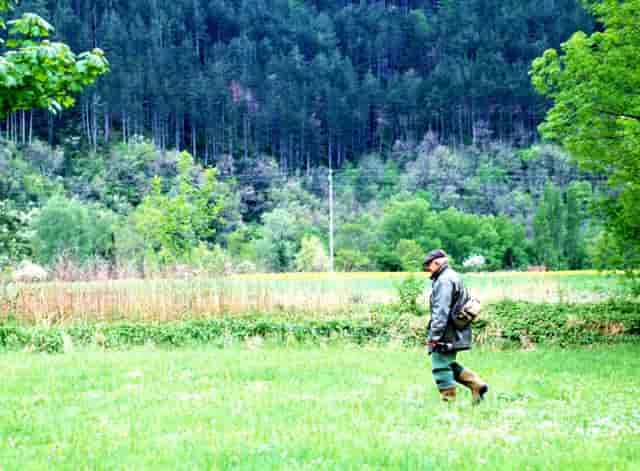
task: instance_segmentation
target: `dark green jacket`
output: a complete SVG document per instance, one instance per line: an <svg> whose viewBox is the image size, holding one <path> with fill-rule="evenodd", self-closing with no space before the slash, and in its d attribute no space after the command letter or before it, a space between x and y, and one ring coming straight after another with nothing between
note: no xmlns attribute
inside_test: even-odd
<svg viewBox="0 0 640 471"><path fill-rule="evenodd" d="M459 274L445 264L436 272L432 276L432 290L430 299L431 311L431 317L428 328L428 339L450 347L446 351L456 351L467 350L471 348L471 329L470 325L460 330L456 328L451 319L451 312L462 307L467 300L468 296L461 278ZM445 351L442 346L435 351ZM430 346L429 353L434 350Z"/></svg>

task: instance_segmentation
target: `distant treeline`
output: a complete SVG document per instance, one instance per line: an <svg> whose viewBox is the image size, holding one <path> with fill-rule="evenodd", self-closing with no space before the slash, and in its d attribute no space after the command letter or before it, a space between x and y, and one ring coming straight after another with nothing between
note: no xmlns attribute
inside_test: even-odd
<svg viewBox="0 0 640 471"><path fill-rule="evenodd" d="M167 152L138 137L127 144L113 144L107 152L90 153L70 144L54 149L41 142L19 147L3 140L0 161L0 267L30 257L48 266L107 264L110 268L147 274L179 265L215 272L240 271L327 271L330 267L329 181L327 169L318 168L294 177L283 172L273 158L240 159L238 167L227 161L219 161L218 174L196 162L188 153ZM556 268L585 268L604 263L601 254L608 248L598 213L591 212L603 189L590 175L576 170L559 149L546 145L517 150L496 143L454 149L426 139L416 146L400 145L388 155L367 154L357 166L348 165L332 174L335 269L349 271L376 270L419 270L425 251L443 246L456 266L479 270L521 269L533 264Z"/></svg>
<svg viewBox="0 0 640 471"><path fill-rule="evenodd" d="M16 113L1 124L3 134L15 141L26 141L39 134L54 144L74 135L81 137L94 149L108 141L130 139L135 133L150 136L159 148L188 149L199 162L214 163L226 154L244 158L262 153L276 157L280 168L290 170L330 164L335 168L371 151L385 152L398 140L419 142L429 130L443 143L478 143L489 139L529 145L548 105L534 93L527 73L532 59L549 47L556 47L576 30L592 31L593 21L576 0L404 0L392 1L190 0L22 0L18 9L40 14L56 26L56 36L77 51L100 47L106 52L112 71L81 96L76 107L55 118L42 111Z"/></svg>

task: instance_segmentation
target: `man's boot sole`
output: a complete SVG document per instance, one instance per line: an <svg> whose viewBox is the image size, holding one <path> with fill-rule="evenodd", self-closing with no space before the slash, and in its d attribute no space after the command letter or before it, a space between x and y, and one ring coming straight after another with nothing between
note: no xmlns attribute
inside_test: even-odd
<svg viewBox="0 0 640 471"><path fill-rule="evenodd" d="M473 405L477 405L484 400L484 395L488 392L489 388L489 387L486 383L479 388L478 393L478 397L473 400Z"/></svg>

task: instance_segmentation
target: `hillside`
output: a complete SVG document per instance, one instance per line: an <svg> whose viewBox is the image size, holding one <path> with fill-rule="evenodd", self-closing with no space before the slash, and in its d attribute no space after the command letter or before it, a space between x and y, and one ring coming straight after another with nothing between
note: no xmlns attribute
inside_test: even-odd
<svg viewBox="0 0 640 471"><path fill-rule="evenodd" d="M11 129L19 137L34 132L54 144L77 134L94 149L111 140L127 140L136 133L151 137L158 147L187 149L199 160L209 165L227 154L245 158L263 153L275 157L283 171L320 166L341 167L346 161L357 162L361 154L390 151L398 140L419 143L429 130L443 143L471 144L487 138L525 146L536 140L536 128L549 104L534 91L527 74L532 60L547 48L560 46L575 30L592 31L593 21L576 0L533 1L445 0L356 1L352 2L268 0L216 1L190 0L61 0L57 1L23 0L19 10L37 12L56 26L56 36L78 51L100 46L111 63L111 72L83 95L75 108L54 119L42 112L12 118Z"/></svg>

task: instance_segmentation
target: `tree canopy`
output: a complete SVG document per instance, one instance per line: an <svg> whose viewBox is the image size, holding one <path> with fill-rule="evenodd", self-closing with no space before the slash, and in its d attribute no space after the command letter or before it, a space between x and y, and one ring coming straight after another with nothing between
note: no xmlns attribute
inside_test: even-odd
<svg viewBox="0 0 640 471"><path fill-rule="evenodd" d="M604 204L610 231L629 264L634 265L640 258L640 189L640 77L637 60L640 55L640 0L604 0L589 3L590 8L602 24L602 30L589 35L578 31L561 46L561 52L551 48L533 62L531 72L533 84L538 91L553 100L553 105L539 129L544 137L560 142L576 161L585 168L606 174L616 194Z"/></svg>
<svg viewBox="0 0 640 471"><path fill-rule="evenodd" d="M161 149L188 149L195 159L209 165L231 155L236 161L259 155L275 156L281 170L288 172L320 166L342 167L346 162L356 163L363 154L388 152L397 141L419 141L430 130L444 143L481 143L491 139L527 145L536 139L535 128L546 110L545 100L534 92L527 73L531 60L549 47L556 47L577 28L589 32L593 21L576 0L458 0L454 1L400 0L350 2L261 0L138 0L116 1L92 0L21 0L20 10L36 12L56 25L55 37L78 51L100 46L109 58L111 73L81 94L78 105L54 121L42 113L34 113L34 131L57 145L70 135L82 135L93 149L117 139L128 141L132 135L148 135Z"/></svg>

